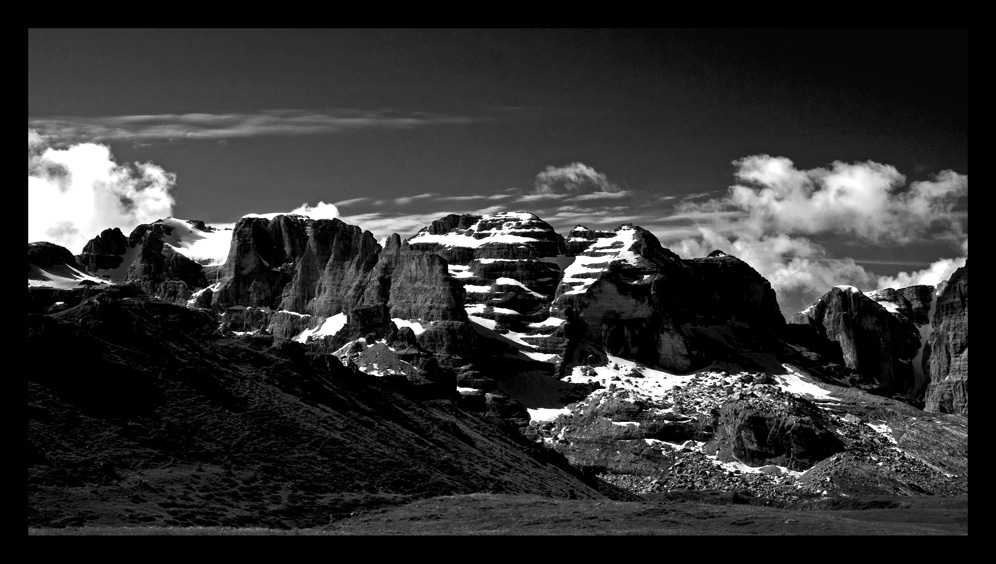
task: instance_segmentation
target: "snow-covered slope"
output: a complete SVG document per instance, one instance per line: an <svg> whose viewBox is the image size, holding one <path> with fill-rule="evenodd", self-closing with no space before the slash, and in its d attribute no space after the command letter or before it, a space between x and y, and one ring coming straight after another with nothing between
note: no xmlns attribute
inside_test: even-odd
<svg viewBox="0 0 996 564"><path fill-rule="evenodd" d="M87 282L94 284L114 284L112 280L88 274L68 265L40 267L36 265L30 265L28 275L28 287L45 287L63 289L69 289L76 288Z"/></svg>
<svg viewBox="0 0 996 564"><path fill-rule="evenodd" d="M185 220L169 217L161 220L163 224L173 228L172 232L163 238L163 242L182 254L203 266L215 266L223 264L227 257L231 243L232 233L232 226L213 226L190 220Z"/></svg>

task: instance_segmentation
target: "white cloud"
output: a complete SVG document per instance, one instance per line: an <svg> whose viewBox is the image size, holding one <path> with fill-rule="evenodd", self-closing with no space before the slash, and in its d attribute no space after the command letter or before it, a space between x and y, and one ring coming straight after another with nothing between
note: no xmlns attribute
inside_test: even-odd
<svg viewBox="0 0 996 564"><path fill-rule="evenodd" d="M538 174L534 182L536 194L560 194L567 193L584 194L598 192L613 193L621 190L618 186L608 180L605 174L597 172L592 168L580 162L575 162L566 166L558 167L549 166L543 171Z"/></svg>
<svg viewBox="0 0 996 564"><path fill-rule="evenodd" d="M947 281L956 270L966 264L967 256L953 259L945 258L934 262L926 269L910 273L902 272L893 277L879 277L878 282L878 288L900 288L915 285L925 285L936 286L940 283ZM967 239L965 249L967 253Z"/></svg>
<svg viewBox="0 0 996 564"><path fill-rule="evenodd" d="M439 195L435 193L425 193L412 196L395 198L394 202L395 204L402 205L406 205L416 200L430 198Z"/></svg>
<svg viewBox="0 0 996 564"><path fill-rule="evenodd" d="M253 114L210 114L204 113L50 118L29 120L29 127L48 137L56 137L69 141L82 139L99 140L200 139L223 139L278 135L307 135L339 133L345 131L375 128L386 129L405 129L443 124L459 124L473 122L470 118L422 113L401 113L390 110L365 110L344 108L323 112L294 109L269 110Z"/></svg>
<svg viewBox="0 0 996 564"><path fill-rule="evenodd" d="M837 284L849 284L864 290L929 282L952 272L961 259L941 259L923 271L891 277L877 277L853 260L830 257L823 246L811 240L808 236L835 237L841 241L881 245L900 245L922 240L955 240L967 255L967 215L953 210L958 199L967 196L967 176L944 170L932 180L906 183L906 177L891 166L869 161L849 164L837 161L826 168L799 170L789 158L757 155L734 161L739 184L731 186L725 197L696 202L684 201L663 224L690 222L700 230L696 236L661 241L680 255L691 258L719 249L747 262L773 285L784 313L788 315L803 308Z"/></svg>
<svg viewBox="0 0 996 564"><path fill-rule="evenodd" d="M440 201L465 201L483 199L494 200L505 199L513 197L511 194L495 194L487 195L481 194L483 195L450 196L442 196L436 199Z"/></svg>
<svg viewBox="0 0 996 564"><path fill-rule="evenodd" d="M174 202L171 192L176 180L175 175L151 163L117 163L107 146L93 143L80 143L61 149L50 146L46 137L28 128L28 241L50 241L67 248L74 253L79 253L86 242L108 227L119 227L125 234L138 225L170 216Z"/></svg>
<svg viewBox="0 0 996 564"><path fill-rule="evenodd" d="M316 205L312 206L306 203L304 203L289 213L303 215L316 219L333 219L339 217L339 211L337 205L319 201Z"/></svg>
<svg viewBox="0 0 996 564"><path fill-rule="evenodd" d="M525 194L518 197L515 201L522 203L528 203L545 200L561 200L570 197L570 194L566 193L541 193L539 194Z"/></svg>
<svg viewBox="0 0 996 564"><path fill-rule="evenodd" d="M587 194L582 194L571 198L567 201L583 201L599 199L618 199L628 197L633 194L629 191L622 190L615 192L595 192Z"/></svg>
<svg viewBox="0 0 996 564"><path fill-rule="evenodd" d="M343 207L369 200L369 198L363 197L359 198L355 198L339 201L334 203L335 206Z"/></svg>
<svg viewBox="0 0 996 564"><path fill-rule="evenodd" d="M848 284L863 290L875 289L875 277L851 259L836 259L828 257L823 247L803 237L793 237L783 234L774 234L758 236L748 233L727 235L700 225L698 236L684 239L665 246L685 258L703 257L717 249L739 258L752 267L771 284L777 295L780 308L786 317L805 308L835 285Z"/></svg>
<svg viewBox="0 0 996 564"><path fill-rule="evenodd" d="M873 162L847 163L836 161L828 168L798 170L788 158L756 155L735 161L737 179L747 183L732 186L722 204L747 212L750 220L744 224L758 234L772 232L809 234L835 233L853 236L872 243L909 243L925 235L932 226L950 229L955 218L950 214L959 196L967 195L969 177L948 170L940 172L934 181L918 181L905 188L906 178L891 166ZM688 203L684 208L694 209L701 204Z"/></svg>

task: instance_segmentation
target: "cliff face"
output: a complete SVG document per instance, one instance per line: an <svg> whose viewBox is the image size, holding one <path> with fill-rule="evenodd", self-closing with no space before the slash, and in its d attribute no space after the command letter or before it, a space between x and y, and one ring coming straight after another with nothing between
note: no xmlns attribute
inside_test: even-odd
<svg viewBox="0 0 996 564"><path fill-rule="evenodd" d="M461 285L449 275L447 262L436 254L412 251L396 234L389 239L376 267L375 283L369 285L365 296L369 301L378 300L386 301L391 317L411 320L438 321L467 321L467 316L464 306L465 291Z"/></svg>
<svg viewBox="0 0 996 564"><path fill-rule="evenodd" d="M574 310L586 329L581 338L602 346L610 353L682 373L715 360L702 343L717 340L716 335L726 335L734 339L746 329L760 333L778 330L784 323L771 285L744 262L719 252L702 259L684 260L662 247L652 234L638 227L624 226L607 237L597 237L566 269L553 306L554 311Z"/></svg>
<svg viewBox="0 0 996 564"><path fill-rule="evenodd" d="M924 410L945 413L968 414L968 393L967 389L968 369L968 266L966 261L966 265L955 272L938 297L933 319L928 361L930 382L927 387Z"/></svg>
<svg viewBox="0 0 996 564"><path fill-rule="evenodd" d="M171 228L160 223L139 225L129 236L128 247L140 249L136 259L130 267L127 280L135 283L150 294L175 302L184 302L191 297L193 289L208 286L202 270L202 266L165 244L162 239L171 232Z"/></svg>
<svg viewBox="0 0 996 564"><path fill-rule="evenodd" d="M554 259L565 253L563 239L550 225L533 214L522 212L510 212L481 215L451 215L435 221L406 242L411 250L436 254L446 259L450 273L466 291L466 304L475 316L513 322L523 317L545 318L548 305L559 281L560 270Z"/></svg>
<svg viewBox="0 0 996 564"><path fill-rule="evenodd" d="M597 231L578 225L563 239L545 222L530 213L511 212L485 215L451 215L437 220L407 241L411 249L446 257L450 273L466 290L466 308L473 321L499 333L511 335L529 353L560 354L563 367L577 361L573 357L582 342L592 343L609 353L682 372L709 363L712 351L701 354L696 350L703 334L691 328L701 325L719 326L742 332L745 327L764 331L784 325L771 286L743 261L721 254L689 261L664 248L649 231L627 224L614 231Z"/></svg>
<svg viewBox="0 0 996 564"><path fill-rule="evenodd" d="M840 347L845 365L861 374L867 383L880 386L892 392L912 398L916 387L916 380L912 364L920 349L919 333L913 323L899 316L894 315L883 305L850 286L837 286L823 296L811 307L795 316L791 322L812 326L821 337L837 343Z"/></svg>
<svg viewBox="0 0 996 564"><path fill-rule="evenodd" d="M100 235L91 240L85 245L81 254L77 256L78 263L85 269L91 272L101 270L118 268L121 264L128 247L128 240L117 227L103 230Z"/></svg>
<svg viewBox="0 0 996 564"><path fill-rule="evenodd" d="M76 257L82 268L89 272L137 285L151 295L175 303L186 303L197 289L207 287L207 282L202 266L176 250L164 241L175 229L161 220L153 223L138 225L126 239L118 228L107 229L86 244L81 254Z"/></svg>
<svg viewBox="0 0 996 564"><path fill-rule="evenodd" d="M262 311L266 319L248 322L282 337L295 337L305 329L317 330L331 317L343 312L349 319L344 335L386 334L391 318L411 320L465 322L467 318L463 306L464 289L450 277L445 259L435 254L415 251L402 243L397 235L390 237L384 249L375 241L372 234L338 220L315 220L299 216L277 216L272 219L252 216L243 218L235 227L228 259L220 271L220 278L211 298L213 308L230 310L233 324L246 324L247 311Z"/></svg>

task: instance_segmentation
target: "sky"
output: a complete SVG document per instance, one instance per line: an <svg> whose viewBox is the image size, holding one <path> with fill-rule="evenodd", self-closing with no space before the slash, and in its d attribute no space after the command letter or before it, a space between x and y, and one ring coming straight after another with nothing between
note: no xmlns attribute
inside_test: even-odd
<svg viewBox="0 0 996 564"><path fill-rule="evenodd" d="M943 281L968 258L967 30L917 29L637 29L250 29L28 29L29 241L49 240L79 253L87 240L113 226L127 233L139 224L170 216L229 225L245 214L298 211L357 224L381 239L396 232L406 238L445 214L532 211L563 233L577 225L611 230L628 221L644 228L685 259L720 249L746 261L773 284L784 312L798 311L835 285L848 284L866 290Z"/></svg>

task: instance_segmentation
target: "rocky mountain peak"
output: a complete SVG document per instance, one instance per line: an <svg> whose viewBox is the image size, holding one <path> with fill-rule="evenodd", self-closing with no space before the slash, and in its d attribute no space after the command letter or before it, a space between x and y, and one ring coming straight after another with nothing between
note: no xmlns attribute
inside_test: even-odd
<svg viewBox="0 0 996 564"><path fill-rule="evenodd" d="M900 292L889 289L865 294L853 286L841 285L833 288L811 306L793 317L790 323L810 326L822 338L837 343L840 347L845 365L863 375L866 383L880 386L884 389L914 401L922 384L922 378L913 367L913 362L921 353L921 336L917 325L913 320L914 315L912 305Z"/></svg>
<svg viewBox="0 0 996 564"><path fill-rule="evenodd" d="M32 242L28 244L28 264L44 267L68 265L79 269L76 259L68 249L59 245L48 242Z"/></svg>

